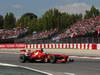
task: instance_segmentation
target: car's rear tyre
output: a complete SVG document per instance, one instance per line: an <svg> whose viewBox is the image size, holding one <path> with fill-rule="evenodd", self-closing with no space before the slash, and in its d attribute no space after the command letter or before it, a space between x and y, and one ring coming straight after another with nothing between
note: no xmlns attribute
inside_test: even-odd
<svg viewBox="0 0 100 75"><path fill-rule="evenodd" d="M50 56L50 63L56 63L56 56Z"/></svg>
<svg viewBox="0 0 100 75"><path fill-rule="evenodd" d="M20 60L18 60L22 63L25 63L26 61L26 56L24 55L20 55Z"/></svg>

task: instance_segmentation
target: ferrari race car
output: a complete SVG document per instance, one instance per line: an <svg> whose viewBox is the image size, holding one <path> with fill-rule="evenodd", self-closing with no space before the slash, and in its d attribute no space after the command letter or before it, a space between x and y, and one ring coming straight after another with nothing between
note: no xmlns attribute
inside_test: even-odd
<svg viewBox="0 0 100 75"><path fill-rule="evenodd" d="M24 63L28 61L31 62L37 62L38 61L46 63L51 62L49 63L54 63L61 62L59 63L73 62L74 60L73 59L69 59L69 56L67 56L59 54L50 54L46 52L42 49L38 49L36 50L31 52L31 50L20 50L20 57L19 55L20 62Z"/></svg>

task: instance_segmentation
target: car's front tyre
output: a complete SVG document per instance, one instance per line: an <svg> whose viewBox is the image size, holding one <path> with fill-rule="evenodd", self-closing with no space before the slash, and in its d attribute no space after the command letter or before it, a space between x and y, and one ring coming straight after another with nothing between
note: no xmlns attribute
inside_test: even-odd
<svg viewBox="0 0 100 75"><path fill-rule="evenodd" d="M69 59L68 61L70 62L74 62L74 59L70 58Z"/></svg>

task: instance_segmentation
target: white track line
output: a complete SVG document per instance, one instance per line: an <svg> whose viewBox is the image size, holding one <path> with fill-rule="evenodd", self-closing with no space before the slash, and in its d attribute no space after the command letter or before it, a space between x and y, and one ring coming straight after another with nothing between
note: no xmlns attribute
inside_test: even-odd
<svg viewBox="0 0 100 75"><path fill-rule="evenodd" d="M0 54L18 54L20 53L14 52L0 52Z"/></svg>
<svg viewBox="0 0 100 75"><path fill-rule="evenodd" d="M5 66L16 67L18 66L16 65L4 63L0 63L0 65Z"/></svg>
<svg viewBox="0 0 100 75"><path fill-rule="evenodd" d="M16 67L27 69L29 70L38 72L49 75L53 75L53 74L39 70L27 67L23 66L10 64L4 63L0 63L1 66L5 66Z"/></svg>
<svg viewBox="0 0 100 75"><path fill-rule="evenodd" d="M64 74L69 75L76 75L73 73L69 73L65 72Z"/></svg>
<svg viewBox="0 0 100 75"><path fill-rule="evenodd" d="M92 57L86 56L88 57L84 56L68 56L72 58L77 58L88 59L100 59L100 57Z"/></svg>

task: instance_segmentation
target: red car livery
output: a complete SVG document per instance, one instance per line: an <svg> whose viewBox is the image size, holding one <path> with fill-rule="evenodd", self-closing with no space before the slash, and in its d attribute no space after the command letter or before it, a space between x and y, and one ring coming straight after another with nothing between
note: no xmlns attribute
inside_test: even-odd
<svg viewBox="0 0 100 75"><path fill-rule="evenodd" d="M69 56L67 56L59 54L50 54L41 49L37 49L37 50L31 52L31 50L25 51L27 50L20 50L20 55L19 59L20 57L20 62L25 63L26 61L33 62L37 62L38 61L48 63L46 62L54 63L61 62L59 63L73 62L73 59L69 59Z"/></svg>

